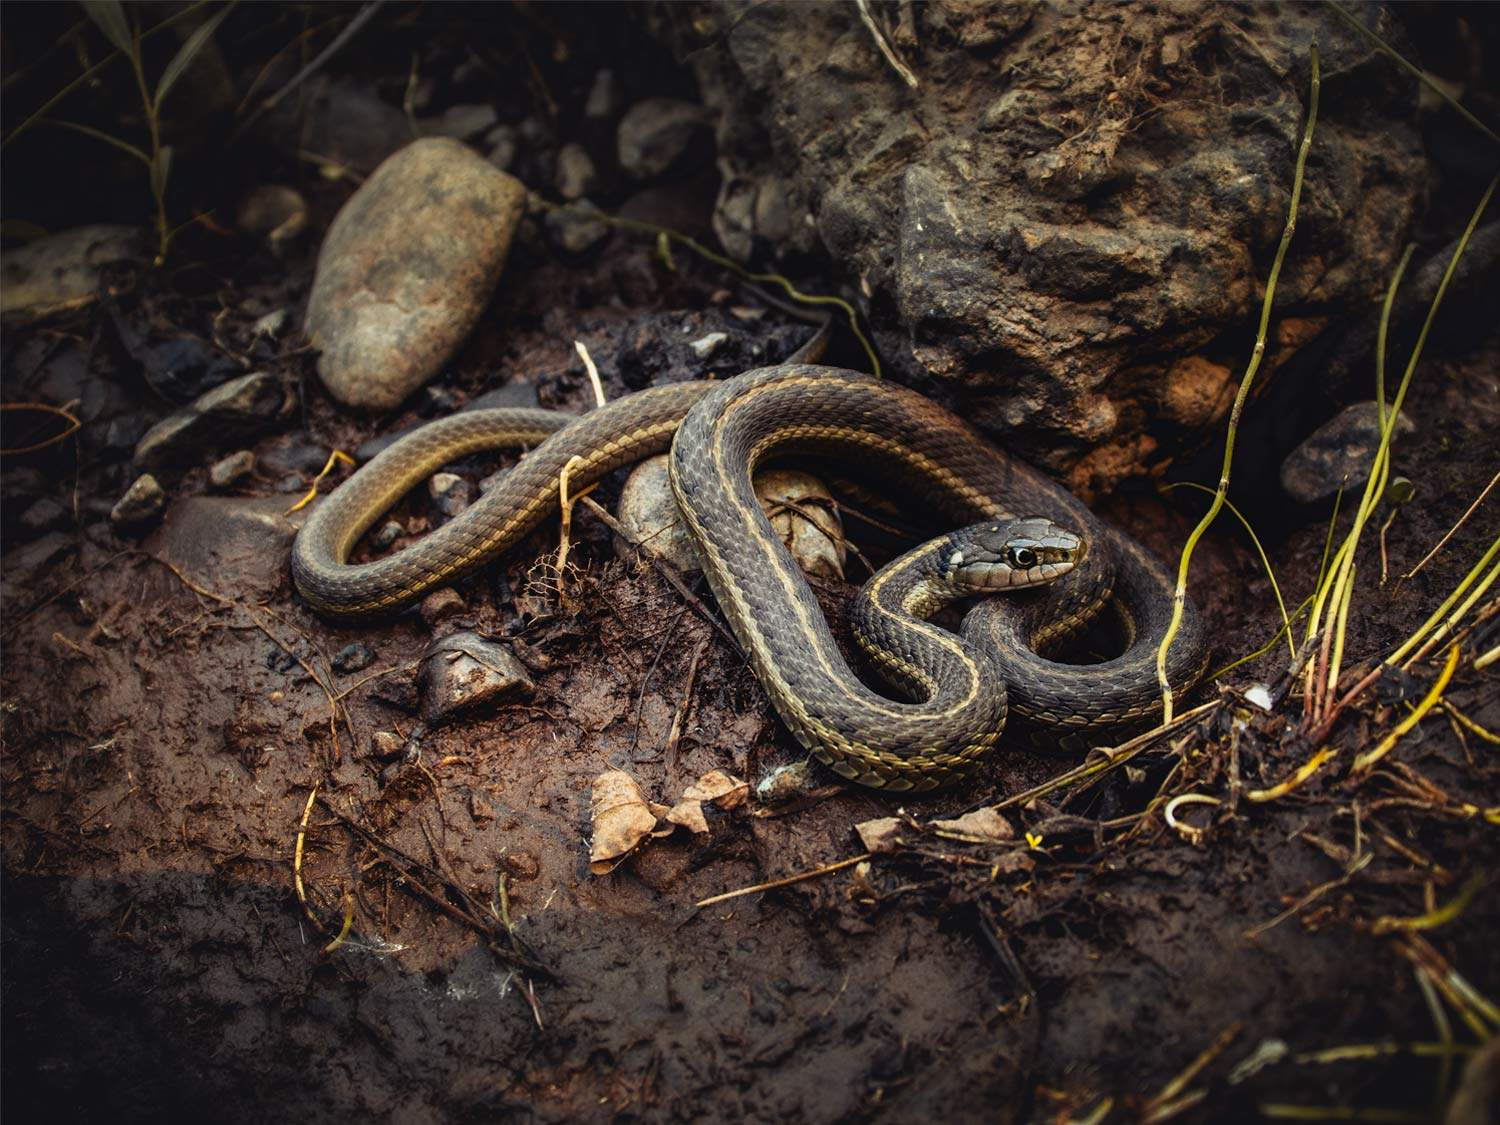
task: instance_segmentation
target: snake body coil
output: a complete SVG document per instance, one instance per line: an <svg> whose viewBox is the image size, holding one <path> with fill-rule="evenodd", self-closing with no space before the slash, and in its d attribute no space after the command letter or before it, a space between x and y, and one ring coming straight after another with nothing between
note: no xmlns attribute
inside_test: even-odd
<svg viewBox="0 0 1500 1125"><path fill-rule="evenodd" d="M554 510L564 465L574 492L619 466L672 447L671 480L715 595L784 722L808 749L844 776L867 785L924 791L953 781L994 745L1009 706L1056 741L1087 739L1096 728L1146 718L1157 706L1154 654L1171 607L1172 585L1163 568L1128 537L1097 520L1077 499L1042 474L1001 454L967 424L909 389L840 369L793 363L754 371L721 383L683 383L641 391L573 420L543 411L475 411L434 422L392 444L313 511L293 546L292 572L303 599L324 616L349 617L392 612L471 571L515 543ZM1083 535L1088 553L1067 577L1046 588L988 600L969 614L961 637L915 622L916 651L890 660L936 662L927 699L898 704L864 686L846 665L807 584L752 494L751 473L765 459L794 451L890 482L961 525L1038 515ZM345 561L361 534L404 493L446 463L482 449L541 442L474 505L409 549L356 566ZM1096 666L1061 665L1039 656L1093 618L1113 594L1133 639L1123 656ZM1197 617L1188 606L1168 673L1175 686L1197 679L1205 658Z"/></svg>

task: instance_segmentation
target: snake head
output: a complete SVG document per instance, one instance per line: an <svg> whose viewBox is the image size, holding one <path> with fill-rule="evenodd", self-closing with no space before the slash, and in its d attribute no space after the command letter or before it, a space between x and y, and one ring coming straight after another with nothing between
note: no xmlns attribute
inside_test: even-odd
<svg viewBox="0 0 1500 1125"><path fill-rule="evenodd" d="M1086 556L1087 546L1082 537L1040 517L971 526L951 536L952 548L943 563L941 578L955 587L976 593L989 593L1016 590L1049 583L1071 571Z"/></svg>

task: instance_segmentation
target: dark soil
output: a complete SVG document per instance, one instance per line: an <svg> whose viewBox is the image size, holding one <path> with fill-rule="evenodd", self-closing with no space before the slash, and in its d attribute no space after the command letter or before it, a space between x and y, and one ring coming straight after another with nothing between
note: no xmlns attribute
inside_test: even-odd
<svg viewBox="0 0 1500 1125"><path fill-rule="evenodd" d="M668 803L711 768L752 779L800 757L740 655L698 610L580 509L564 603L534 563L556 547L556 527L463 587L462 624L517 641L538 683L533 700L425 733L415 759L378 757L372 736L415 729L416 664L434 632L416 613L375 625L331 626L300 605L278 548L201 558L172 548L186 498L209 491L203 468L174 483L163 529L143 541L118 536L104 517L130 477L101 432L5 460L3 673L0 711L3 875L3 1108L7 1119L395 1120L1250 1120L1285 1105L1437 1117L1462 1065L1411 1044L1476 1045L1500 992L1496 827L1500 813L1500 679L1471 660L1495 643L1493 589L1468 618L1488 612L1436 709L1367 777L1348 771L1433 685L1443 652L1368 687L1316 746L1300 735L1301 699L1260 714L1234 693L1286 670L1285 643L1196 694L1221 705L1102 779L1009 805L1017 842L953 840L914 825L1021 795L1078 763L1010 743L961 791L909 800L831 786L789 808L710 809L707 836L679 830L602 876L589 873L590 785L608 765L628 771L649 798ZM513 252L501 294L438 388L390 418L353 420L325 396L308 353L285 340L256 362L296 379L299 413L253 446L264 460L295 446L345 450L510 381L533 381L544 405L580 410L589 392L571 341L587 341L612 397L654 382L705 375L681 341L731 330L712 367L720 377L786 353L806 331L774 310L749 323L730 312L758 298L707 264L679 257L674 271L621 235L590 262L555 261L533 226ZM1407 406L1416 430L1395 456L1416 497L1365 536L1345 655L1346 688L1422 623L1495 539L1493 492L1413 579L1397 582L1456 524L1500 468L1500 337L1491 329L1445 349L1442 319ZM282 260L200 230L183 236L174 270L122 269L99 304L6 330L5 401L110 401L100 418L160 417L170 406L126 336L243 341L260 313L306 299L317 239ZM1265 570L1226 512L1197 551L1191 587L1212 628L1215 669L1270 642L1280 622ZM1250 446L1235 466L1244 508L1277 511L1267 548L1289 610L1312 593L1328 539L1329 509L1290 510L1274 490L1281 448ZM1172 559L1203 506L1187 492L1119 492L1102 510ZM863 853L854 824L891 815L913 820L896 854L698 909L705 897L814 870ZM678 229L702 229L714 186L681 180L652 199ZM1244 794L1283 780L1324 744L1340 757L1288 797L1257 803ZM1192 791L1224 803L1184 807L1197 842L1166 825L1158 797ZM350 188L307 178L313 230L322 231ZM23 527L18 510L47 494L69 513L56 531ZM376 653L360 672L335 672L334 655L357 641ZM1430 930L1390 925L1457 901L1463 909ZM296 502L263 470L236 494ZM819 588L834 619L855 585ZM409 524L438 517L418 497L403 509ZM804 291L834 291L838 277L799 276ZM6 449L35 438L7 419ZM494 467L479 458L456 468L476 480ZM856 365L859 351L843 340L833 361Z"/></svg>

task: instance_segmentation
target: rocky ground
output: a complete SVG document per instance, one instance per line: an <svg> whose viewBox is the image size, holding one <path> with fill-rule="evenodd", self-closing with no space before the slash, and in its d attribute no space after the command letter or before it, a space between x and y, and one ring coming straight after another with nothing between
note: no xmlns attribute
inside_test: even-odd
<svg viewBox="0 0 1500 1125"><path fill-rule="evenodd" d="M585 503L559 579L555 521L498 564L389 621L330 625L298 599L286 563L306 495L337 449L365 461L403 429L476 405L590 406L583 342L611 399L657 383L732 374L786 356L812 329L727 264L695 254L684 236L856 306L887 372L936 396L1050 469L1171 561L1205 505L1184 482L1216 482L1232 388L1248 360L1307 106L1312 40L1322 51L1322 111L1263 369L1242 421L1232 500L1258 533L1289 611L1307 599L1355 504L1329 494L1368 454L1372 375L1378 301L1408 238L1417 248L1392 317L1392 386L1495 161L1490 143L1323 8L984 5L872 5L874 35L853 5L236 8L163 104L177 232L161 263L145 175L126 153L31 115L110 47L109 30L60 5L7 18L3 398L0 433L4 1111L144 1118L606 1119L1208 1121L1301 1118L1478 1121L1494 1106L1499 702L1493 586L1470 605L1458 642L1367 682L1495 543L1500 344L1491 314L1500 226L1484 215L1428 340L1394 445L1395 488L1364 535L1344 643L1343 710L1310 718L1259 553L1227 511L1196 550L1191 588L1213 635L1213 671L1270 645L1184 701L1199 712L1118 760L1044 753L1012 738L962 790L902 801L814 772L788 801L743 791L800 758L703 590L677 585ZM1409 25L1371 8L1359 17L1444 78L1492 128L1494 24L1472 9ZM465 508L511 458L482 453L446 468L372 529L361 556L397 550ZM627 856L600 860L599 777L624 773L651 806L693 804ZM126 65L48 112L149 145ZM854 554L814 586L836 628L864 566ZM144 67L157 76L190 32L148 36ZM1439 700L1371 766L1355 766L1429 697ZM862 342L843 330L829 361L867 369ZM297 73L349 28L353 45ZM613 512L623 473L590 497Z"/></svg>

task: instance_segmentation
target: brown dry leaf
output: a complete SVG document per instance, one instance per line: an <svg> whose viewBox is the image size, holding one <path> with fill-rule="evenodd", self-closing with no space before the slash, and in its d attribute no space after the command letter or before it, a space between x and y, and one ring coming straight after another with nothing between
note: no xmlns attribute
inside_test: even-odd
<svg viewBox="0 0 1500 1125"><path fill-rule="evenodd" d="M700 800L684 798L668 812L666 819L674 824L686 827L692 832L698 834L707 834L709 830Z"/></svg>
<svg viewBox="0 0 1500 1125"><path fill-rule="evenodd" d="M867 851L873 854L883 854L895 852L901 844L898 834L905 823L898 817L885 817L862 822L856 825L855 829Z"/></svg>
<svg viewBox="0 0 1500 1125"><path fill-rule="evenodd" d="M672 811L671 807L655 801L649 801L648 806L650 811L657 819L658 823L651 833L652 838L662 838L671 834L675 829L676 825L668 821Z"/></svg>
<svg viewBox="0 0 1500 1125"><path fill-rule="evenodd" d="M983 807L952 820L938 820L933 822L933 827L940 831L961 836L978 841L1008 841L1014 838L1015 832L1011 825L1000 813L989 807Z"/></svg>
<svg viewBox="0 0 1500 1125"><path fill-rule="evenodd" d="M749 783L716 769L706 773L686 788L681 799L665 816L666 821L686 827L695 834L707 834L709 829L702 807L705 802L714 804L727 810L737 807L748 799Z"/></svg>
<svg viewBox="0 0 1500 1125"><path fill-rule="evenodd" d="M621 770L611 768L598 775L593 782L591 797L591 818L593 833L590 855L590 871L595 874L606 874L619 865L651 832L657 823L634 780Z"/></svg>
<svg viewBox="0 0 1500 1125"><path fill-rule="evenodd" d="M749 795L749 783L715 768L704 774L684 791L683 798L710 802L726 810L737 807L745 802Z"/></svg>

